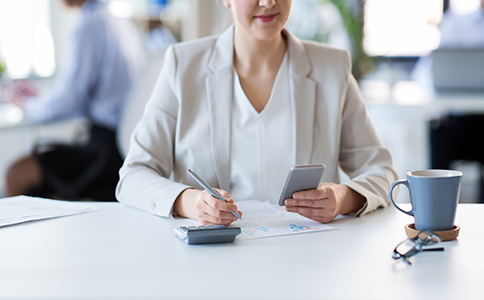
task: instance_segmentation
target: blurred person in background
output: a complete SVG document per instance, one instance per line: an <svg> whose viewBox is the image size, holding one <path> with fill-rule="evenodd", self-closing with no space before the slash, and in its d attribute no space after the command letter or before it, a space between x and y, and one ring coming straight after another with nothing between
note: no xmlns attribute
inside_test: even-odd
<svg viewBox="0 0 484 300"><path fill-rule="evenodd" d="M84 118L90 121L90 137L86 146L51 145L45 152L35 150L33 154L14 163L7 172L6 185L6 196L25 195L71 199L115 200L114 194L115 186L118 180L118 171L123 162L116 145L116 130L132 85L142 67L143 55L140 37L136 28L129 20L115 17L109 12L106 3L94 0L62 0L66 6L81 10L81 16L73 33L63 66L56 78L55 86L49 94L39 96L24 82L17 82L10 90L10 100L24 109L26 119L37 122L45 122L69 118Z"/></svg>
<svg viewBox="0 0 484 300"><path fill-rule="evenodd" d="M478 9L471 13L462 15L458 14L451 9L446 10L440 25L441 37L439 48L484 48L484 0L480 0L481 3Z"/></svg>

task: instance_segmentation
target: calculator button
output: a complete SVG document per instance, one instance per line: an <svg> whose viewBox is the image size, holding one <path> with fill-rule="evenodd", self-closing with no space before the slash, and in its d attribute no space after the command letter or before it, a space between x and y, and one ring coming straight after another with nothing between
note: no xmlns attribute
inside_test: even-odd
<svg viewBox="0 0 484 300"><path fill-rule="evenodd" d="M190 226L189 225L188 230L194 230L192 231L200 230L198 226Z"/></svg>
<svg viewBox="0 0 484 300"><path fill-rule="evenodd" d="M189 229L185 226L181 226L180 225L179 230L183 231L187 231Z"/></svg>
<svg viewBox="0 0 484 300"><path fill-rule="evenodd" d="M226 227L223 225L215 225L217 226L215 227L221 229Z"/></svg>

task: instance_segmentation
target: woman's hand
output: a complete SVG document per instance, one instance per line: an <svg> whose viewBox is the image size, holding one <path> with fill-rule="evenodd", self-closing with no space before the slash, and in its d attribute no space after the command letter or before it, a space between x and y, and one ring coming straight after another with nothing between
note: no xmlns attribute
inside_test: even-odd
<svg viewBox="0 0 484 300"><path fill-rule="evenodd" d="M188 189L182 192L175 202L174 207L175 213L181 216L198 220L203 225L228 225L237 220L237 217L231 212L238 212L241 217L242 214L235 204L229 193L223 190L215 189L227 202L223 202L213 197L207 191L203 191L191 189Z"/></svg>
<svg viewBox="0 0 484 300"><path fill-rule="evenodd" d="M317 189L297 192L293 193L293 198L289 198L285 200L286 208L287 212L294 212L311 219L323 223L328 223L340 214L345 214L356 211L363 206L366 200L365 198L345 185L341 185L332 183L321 183Z"/></svg>

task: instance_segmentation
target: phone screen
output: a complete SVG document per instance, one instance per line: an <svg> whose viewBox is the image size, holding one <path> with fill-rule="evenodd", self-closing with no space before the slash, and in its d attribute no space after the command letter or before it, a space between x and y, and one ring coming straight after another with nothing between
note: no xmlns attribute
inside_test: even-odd
<svg viewBox="0 0 484 300"><path fill-rule="evenodd" d="M320 182L325 169L325 165L321 164L315 165L309 165L295 166L290 169L289 173L278 203L281 206L285 206L285 199L293 197L294 192L306 190L316 189Z"/></svg>

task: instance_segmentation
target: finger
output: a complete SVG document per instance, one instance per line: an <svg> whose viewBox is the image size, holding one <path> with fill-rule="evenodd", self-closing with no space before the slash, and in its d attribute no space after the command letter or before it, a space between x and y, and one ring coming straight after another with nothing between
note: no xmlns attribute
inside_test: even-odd
<svg viewBox="0 0 484 300"><path fill-rule="evenodd" d="M227 200L227 199L231 198L230 192L229 194L227 191L220 189L214 189L215 191L225 199Z"/></svg>
<svg viewBox="0 0 484 300"><path fill-rule="evenodd" d="M225 202L232 203L234 203L234 201L231 197L230 193L227 192L227 191L219 189L214 189L218 194L222 196L223 199L224 197Z"/></svg>
<svg viewBox="0 0 484 300"><path fill-rule="evenodd" d="M200 216L199 217L199 221L204 225L228 225L238 219L235 216L231 215L231 217L225 218L220 218L206 213Z"/></svg>
<svg viewBox="0 0 484 300"><path fill-rule="evenodd" d="M206 194L202 196L204 201L211 207L214 209L226 212L233 212L237 211L237 207L234 203L233 205L233 200L231 201L232 203L219 200L212 196L208 193L206 193Z"/></svg>
<svg viewBox="0 0 484 300"><path fill-rule="evenodd" d="M231 203L227 203L223 201L217 199L213 197L207 192L203 191L201 195L201 200L200 204L201 206L200 210L208 213L216 217L221 217L225 214L226 216L232 212L237 212L237 206Z"/></svg>
<svg viewBox="0 0 484 300"><path fill-rule="evenodd" d="M198 220L200 221L204 220L206 222L213 224L229 224L237 219L236 215L235 217L231 212L225 212L218 210L215 209L206 204L202 205L201 209L199 211L198 216Z"/></svg>
<svg viewBox="0 0 484 300"><path fill-rule="evenodd" d="M286 206L301 207L307 207L322 208L327 207L329 203L328 199L321 199L311 200L301 199L287 198L285 201Z"/></svg>
<svg viewBox="0 0 484 300"><path fill-rule="evenodd" d="M207 206L207 207L204 212L216 218L221 219L235 219L238 218L231 213L233 212L227 212L215 209L213 207Z"/></svg>
<svg viewBox="0 0 484 300"><path fill-rule="evenodd" d="M234 199L230 198L233 197L227 191L219 189L214 189L223 197L224 197L226 203L234 204L235 203ZM231 212L237 212L242 218L242 213L237 206L236 204L234 209L234 207L231 207Z"/></svg>
<svg viewBox="0 0 484 300"><path fill-rule="evenodd" d="M328 193L328 188L323 188L321 189L316 189L303 191L299 191L294 193L293 196L294 199L321 199L328 198L330 195L329 191Z"/></svg>

